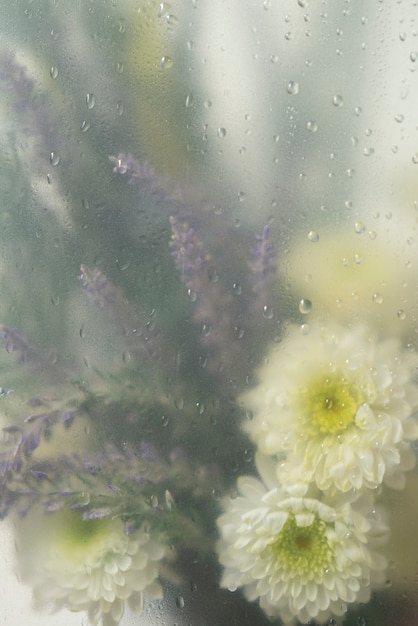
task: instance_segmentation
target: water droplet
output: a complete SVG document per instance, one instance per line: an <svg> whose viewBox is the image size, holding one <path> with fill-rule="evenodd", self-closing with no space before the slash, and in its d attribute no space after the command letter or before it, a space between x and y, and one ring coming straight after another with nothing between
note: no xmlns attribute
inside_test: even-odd
<svg viewBox="0 0 418 626"><path fill-rule="evenodd" d="M118 20L118 32L121 33L125 33L126 31L126 20L122 18Z"/></svg>
<svg viewBox="0 0 418 626"><path fill-rule="evenodd" d="M58 77L59 71L57 67L55 66L51 66L50 71L50 75L52 79L56 79Z"/></svg>
<svg viewBox="0 0 418 626"><path fill-rule="evenodd" d="M299 83L295 81L289 81L286 88L288 94L293 95L297 95L299 92Z"/></svg>
<svg viewBox="0 0 418 626"><path fill-rule="evenodd" d="M193 593L197 591L198 587L197 583L196 583L192 581L190 583L190 591Z"/></svg>
<svg viewBox="0 0 418 626"><path fill-rule="evenodd" d="M58 165L60 161L60 157L55 152L51 152L50 155L50 164L55 167L56 166Z"/></svg>
<svg viewBox="0 0 418 626"><path fill-rule="evenodd" d="M332 104L337 107L342 107L344 102L343 98L342 96L337 94L338 95L334 95L332 99Z"/></svg>
<svg viewBox="0 0 418 626"><path fill-rule="evenodd" d="M86 96L86 105L89 110L93 109L95 105L95 97L93 93L87 93Z"/></svg>
<svg viewBox="0 0 418 626"><path fill-rule="evenodd" d="M416 51L412 51L410 54L410 60L415 63L418 58L418 52Z"/></svg>
<svg viewBox="0 0 418 626"><path fill-rule="evenodd" d="M404 310L400 309L397 312L397 317L401 320L405 320L406 318L406 314Z"/></svg>
<svg viewBox="0 0 418 626"><path fill-rule="evenodd" d="M53 295L51 298L51 302L54 306L58 306L60 302L60 298L59 295Z"/></svg>
<svg viewBox="0 0 418 626"><path fill-rule="evenodd" d="M197 298L197 293L191 288L187 290L187 295L190 301L192 302L196 302Z"/></svg>
<svg viewBox="0 0 418 626"><path fill-rule="evenodd" d="M233 291L236 295L241 295L242 292L242 288L240 284L238 283L233 283L232 287Z"/></svg>
<svg viewBox="0 0 418 626"><path fill-rule="evenodd" d="M193 106L194 104L194 98L193 94L188 94L186 98L185 103L186 108L189 108Z"/></svg>
<svg viewBox="0 0 418 626"><path fill-rule="evenodd" d="M364 148L363 153L364 156L370 156L374 154L374 148L370 147L366 147L368 148Z"/></svg>
<svg viewBox="0 0 418 626"><path fill-rule="evenodd" d="M351 178L355 174L355 170L353 168L349 168L348 170L347 168L347 176Z"/></svg>
<svg viewBox="0 0 418 626"><path fill-rule="evenodd" d="M313 133L317 132L318 128L318 124L313 120L311 120L307 122L306 126L307 130Z"/></svg>
<svg viewBox="0 0 418 626"><path fill-rule="evenodd" d="M184 406L184 402L183 398L177 398L179 399L175 399L174 402L175 407L179 410L182 410Z"/></svg>
<svg viewBox="0 0 418 626"><path fill-rule="evenodd" d="M81 327L79 332L80 338L84 339L86 337L87 333L84 326L81 326Z"/></svg>
<svg viewBox="0 0 418 626"><path fill-rule="evenodd" d="M122 356L123 361L126 365L127 364L131 361L132 357L130 352L129 351L125 351Z"/></svg>
<svg viewBox="0 0 418 626"><path fill-rule="evenodd" d="M293 37L293 35L291 31L289 31L285 33L285 39L287 40L291 40Z"/></svg>
<svg viewBox="0 0 418 626"><path fill-rule="evenodd" d="M207 337L211 334L212 330L212 326L209 324L203 324L202 329L202 335L206 337Z"/></svg>
<svg viewBox="0 0 418 626"><path fill-rule="evenodd" d="M169 417L165 415L162 415L161 420L162 426L165 428L169 423Z"/></svg>
<svg viewBox="0 0 418 626"><path fill-rule="evenodd" d="M379 292L375 292L372 297L373 302L377 303L378 304L382 304L383 302L383 297Z"/></svg>
<svg viewBox="0 0 418 626"><path fill-rule="evenodd" d="M211 283L217 283L219 280L219 275L216 269L217 268L211 267L209 268L208 269L208 277Z"/></svg>
<svg viewBox="0 0 418 626"><path fill-rule="evenodd" d="M167 56L162 56L160 62L161 67L165 69L170 69L173 67L174 63L173 59L171 57Z"/></svg>
<svg viewBox="0 0 418 626"><path fill-rule="evenodd" d="M312 230L312 231L309 232L307 236L309 240L309 241L314 242L314 243L319 241L319 236L317 232Z"/></svg>
<svg viewBox="0 0 418 626"><path fill-rule="evenodd" d="M375 240L377 236L377 235L376 231L372 230L371 229L368 233L369 236L371 240Z"/></svg>
<svg viewBox="0 0 418 626"><path fill-rule="evenodd" d="M356 221L354 225L355 232L359 234L361 234L365 232L365 226L363 222L361 221Z"/></svg>
<svg viewBox="0 0 418 626"><path fill-rule="evenodd" d="M117 62L116 64L116 68L118 73L123 73L124 69L124 65L123 62Z"/></svg>
<svg viewBox="0 0 418 626"><path fill-rule="evenodd" d="M223 138L226 136L226 132L227 132L225 128L221 127L217 129L217 133L218 137Z"/></svg>
<svg viewBox="0 0 418 626"><path fill-rule="evenodd" d="M354 109L355 115L357 116L361 115L362 111L362 107L358 106L357 105Z"/></svg>
<svg viewBox="0 0 418 626"><path fill-rule="evenodd" d="M412 156L412 161L414 164L418 164L418 152L416 153Z"/></svg>
<svg viewBox="0 0 418 626"><path fill-rule="evenodd" d="M310 313L312 309L312 302L308 299L301 299L299 303L299 312L305 315Z"/></svg>
<svg viewBox="0 0 418 626"><path fill-rule="evenodd" d="M274 315L274 309L270 306L267 305L263 306L263 317L266 319L272 319Z"/></svg>
<svg viewBox="0 0 418 626"><path fill-rule="evenodd" d="M177 26L179 22L179 21L176 15L172 14L169 14L165 16L165 20L168 25L173 26Z"/></svg>
<svg viewBox="0 0 418 626"><path fill-rule="evenodd" d="M399 123L403 122L404 120L404 115L402 114L396 114L394 117L395 121Z"/></svg>
<svg viewBox="0 0 418 626"><path fill-rule="evenodd" d="M279 60L279 56L277 55L271 55L270 59L273 64L278 63Z"/></svg>
<svg viewBox="0 0 418 626"><path fill-rule="evenodd" d="M240 340L241 339L244 337L245 333L245 330L241 327L238 326L234 327L234 334L236 338Z"/></svg>

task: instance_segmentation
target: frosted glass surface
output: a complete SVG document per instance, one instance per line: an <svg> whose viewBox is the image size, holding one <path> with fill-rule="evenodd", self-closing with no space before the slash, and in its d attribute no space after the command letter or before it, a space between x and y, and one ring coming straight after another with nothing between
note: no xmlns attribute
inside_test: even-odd
<svg viewBox="0 0 418 626"><path fill-rule="evenodd" d="M187 625L249 625L408 626L418 621L418 554L414 540L418 507L417 443L418 439L418 140L418 41L415 2L279 0L84 0L0 0L0 418L1 616L5 624L70 626Z"/></svg>

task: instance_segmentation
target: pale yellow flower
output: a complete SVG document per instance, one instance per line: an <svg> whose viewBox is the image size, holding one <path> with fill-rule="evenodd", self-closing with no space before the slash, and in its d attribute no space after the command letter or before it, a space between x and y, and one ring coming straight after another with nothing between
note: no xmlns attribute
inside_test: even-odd
<svg viewBox="0 0 418 626"><path fill-rule="evenodd" d="M72 611L86 611L91 624L96 625L100 622L105 626L116 626L122 618L126 603L138 614L142 612L145 598L153 599L162 597L162 588L158 580L160 562L167 553L165 546L154 540L145 526L127 535L122 520L103 519L83 521L80 512L67 511L39 516L33 514L23 523L18 524L19 535L23 548L20 552L20 567L23 579L33 586L34 599L39 608L48 608L55 611L64 607Z"/></svg>
<svg viewBox="0 0 418 626"><path fill-rule="evenodd" d="M232 591L242 587L247 600L259 600L260 605L269 617L280 617L285 624L294 624L297 620L305 624L313 620L321 625L331 618L345 615L349 604L368 601L373 588L382 585L385 579L386 559L376 550L386 540L387 528L370 506L367 512L346 500L338 504L325 502L302 494L308 489L300 484L289 492L282 488L276 480L267 479L268 485L252 477L245 476L238 479L239 496L224 500L225 511L217 521L221 538L217 546L220 563L224 566L221 585Z"/></svg>
<svg viewBox="0 0 418 626"><path fill-rule="evenodd" d="M416 287L418 280L418 259L416 253L416 236L408 226L391 221L387 231L379 221L369 219L364 223L355 221L338 226L319 228L317 233L309 233L292 245L279 267L281 275L292 295L295 311L300 300L310 300L313 313L332 316L346 323L361 321L370 322L383 333L406 335L415 325L414 319L418 312L418 297Z"/></svg>
<svg viewBox="0 0 418 626"><path fill-rule="evenodd" d="M418 421L413 417L418 405L418 391L411 378L415 362L409 353L402 352L397 340L376 340L369 328L361 324L348 328L332 323L325 326L316 321L310 327L309 333L303 334L299 327L291 327L281 342L273 347L257 375L257 384L241 396L240 401L252 417L243 426L264 455L281 455L284 465L281 471L290 484L301 477L308 481L313 481L321 491L332 488L342 491L365 488L375 488L384 481L392 487L402 487L404 483L403 472L412 468L415 463L415 454L410 443L418 438Z"/></svg>

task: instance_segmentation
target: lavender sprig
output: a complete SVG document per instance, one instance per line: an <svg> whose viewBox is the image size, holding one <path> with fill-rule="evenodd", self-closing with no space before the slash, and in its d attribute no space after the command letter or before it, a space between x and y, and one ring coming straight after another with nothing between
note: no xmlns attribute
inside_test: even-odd
<svg viewBox="0 0 418 626"><path fill-rule="evenodd" d="M65 382L68 377L68 373L64 368L57 366L55 358L51 358L51 355L47 356L43 353L37 350L29 341L26 334L22 333L16 329L4 325L0 325L0 337L3 341L6 352L17 357L17 363L26 365L38 374L46 374L48 377L48 382L56 384Z"/></svg>
<svg viewBox="0 0 418 626"><path fill-rule="evenodd" d="M262 235L256 235L256 244L253 250L253 260L248 263L254 277L253 282L253 288L255 292L262 290L263 283L270 280L276 271L276 261L274 247L270 235L270 228L266 225L263 230Z"/></svg>
<svg viewBox="0 0 418 626"><path fill-rule="evenodd" d="M63 407L56 407L56 400L45 398L43 399L37 399L36 406L42 409L40 412L32 413L24 419L20 425L14 425L3 427L2 430L6 437L10 438L6 450L0 453L0 474L4 476L11 473L20 473L35 451L40 445L42 441L50 438L53 427L57 424L61 423L68 429L71 425L78 412L77 409L68 409L67 404Z"/></svg>
<svg viewBox="0 0 418 626"><path fill-rule="evenodd" d="M184 203L184 198L180 188L175 186L172 180L167 177L158 176L155 171L148 163L137 160L130 154L120 153L117 157L109 155L109 159L114 166L113 172L123 176L127 177L130 184L140 186L143 191L150 196L154 203L159 204L164 202L168 203L172 206Z"/></svg>
<svg viewBox="0 0 418 626"><path fill-rule="evenodd" d="M228 384L234 382L242 374L241 367L245 360L245 352L242 340L245 333L244 329L240 327L241 313L238 305L230 293L226 292L221 286L218 274L209 253L205 251L205 246L187 220L183 220L171 215L170 220L172 231L170 246L175 264L186 287L189 299L194 305L193 321L201 328L201 340L208 352L208 361L207 366L210 372L225 381L225 374Z"/></svg>
<svg viewBox="0 0 418 626"><path fill-rule="evenodd" d="M273 304L271 284L276 274L277 265L274 247L270 235L270 230L269 226L265 226L262 235L256 236L256 242L252 252L252 259L248 264L251 272L250 277L251 286L256 298L253 302L251 308L255 313L263 312L265 317L269 317L273 310Z"/></svg>
<svg viewBox="0 0 418 626"><path fill-rule="evenodd" d="M85 291L96 306L104 311L125 340L130 351L136 354L139 358L158 359L162 351L161 338L151 317L144 312L135 310L123 295L122 291L113 285L106 275L96 268L91 269L83 263L81 270L80 281Z"/></svg>
<svg viewBox="0 0 418 626"><path fill-rule="evenodd" d="M153 528L168 533L173 541L180 542L187 536L187 547L194 543L197 550L210 549L210 544L203 526L190 518L188 507L195 509L198 502L212 508L213 502L210 496L214 489L221 489L220 475L213 468L192 466L183 458L178 459L178 454L174 454L166 461L156 449L150 454L150 445L144 442L137 450L129 446L121 450L108 443L96 454L89 450L48 460L36 461L19 473L4 478L0 483L0 516L4 516L12 510L19 515L27 515L34 506L40 507L47 513L65 508L80 511L84 520L89 520L120 517L133 528L141 526L148 519Z"/></svg>
<svg viewBox="0 0 418 626"><path fill-rule="evenodd" d="M15 55L8 52L0 54L0 83L3 90L10 94L11 109L21 118L21 123L14 125L10 134L13 144L19 149L21 141L19 134L24 128L26 144L30 138L33 145L29 153L32 158L30 165L31 172L39 171L44 168L53 153L60 150L62 144L58 130L61 126L57 117L53 115L52 110L40 95L41 89L36 79L31 77L28 68L20 64Z"/></svg>
<svg viewBox="0 0 418 626"><path fill-rule="evenodd" d="M5 347L7 353L18 353L18 363L26 363L29 361L35 361L39 362L41 358L34 348L34 347L30 345L26 335L19 332L16 328L11 328L0 324L0 337L3 339Z"/></svg>

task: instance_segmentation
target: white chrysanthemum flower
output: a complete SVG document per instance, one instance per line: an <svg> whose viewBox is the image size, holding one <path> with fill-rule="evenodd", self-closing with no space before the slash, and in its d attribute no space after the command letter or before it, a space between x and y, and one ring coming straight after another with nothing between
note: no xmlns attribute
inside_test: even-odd
<svg viewBox="0 0 418 626"><path fill-rule="evenodd" d="M253 419L245 423L245 428L264 454L287 457L282 472L287 473L290 484L302 476L304 480L315 482L319 489L326 490L333 487L340 491L375 487L385 481L388 486L402 488L404 483L403 472L412 468L415 463L415 455L410 442L418 439L418 422L412 416L418 405L418 393L416 385L411 382L411 354L401 352L398 342L394 340L376 341L364 325L347 328L332 324L326 327L313 323L308 334L302 334L299 327L291 327L281 343L275 346L258 373L259 384L241 396L241 402L253 415Z"/></svg>
<svg viewBox="0 0 418 626"><path fill-rule="evenodd" d="M152 538L146 529L142 528L127 536L122 520L103 519L83 521L79 512L65 511L37 518L34 514L18 527L23 548L20 552L20 563L23 579L33 586L34 599L39 608L48 608L55 611L64 607L72 611L87 611L91 624L96 625L100 622L105 626L116 626L122 618L126 602L138 614L142 612L145 598L154 599L162 597L162 588L157 579L159 572L159 563L166 553L166 548Z"/></svg>
<svg viewBox="0 0 418 626"><path fill-rule="evenodd" d="M311 242L305 237L291 248L288 255L278 269L295 299L295 303L305 298L312 302L312 309L316 314L332 316L347 324L359 321L372 323L380 332L400 335L411 332L418 309L416 285L418 281L418 262L414 247L415 241L410 220L395 224L394 218L387 226L370 218L363 223L359 222L320 229Z"/></svg>
<svg viewBox="0 0 418 626"><path fill-rule="evenodd" d="M387 527L370 511L365 514L346 501L336 507L302 495L293 495L271 482L267 488L260 480L247 476L238 479L239 496L225 501L226 512L217 521L221 537L217 547L220 563L225 567L220 585L233 591L241 587L247 599L251 601L258 599L261 607L269 617L280 617L286 625L297 621L307 623L313 619L318 623L325 623L329 618L345 615L349 604L368 601L372 590L382 585L385 579L386 560L377 550L387 537Z"/></svg>

